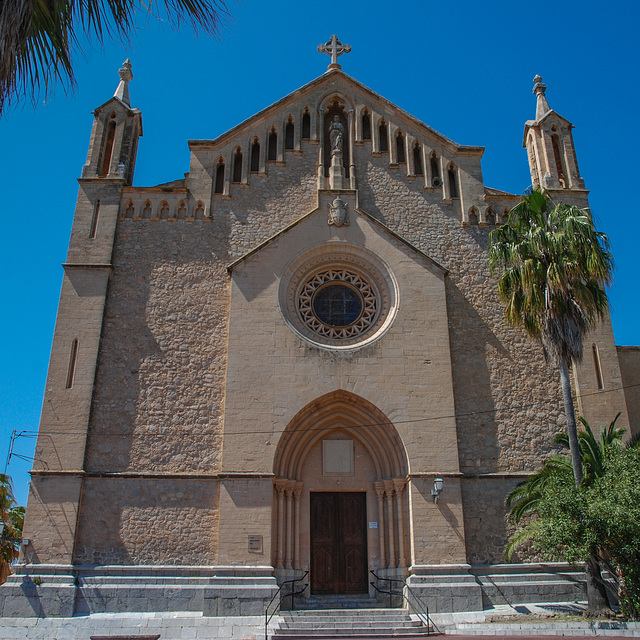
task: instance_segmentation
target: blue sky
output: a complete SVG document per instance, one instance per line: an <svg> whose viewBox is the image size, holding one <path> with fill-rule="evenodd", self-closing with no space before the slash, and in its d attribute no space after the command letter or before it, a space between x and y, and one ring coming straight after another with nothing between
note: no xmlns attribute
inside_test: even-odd
<svg viewBox="0 0 640 640"><path fill-rule="evenodd" d="M0 299L4 302L0 322L0 459L6 454L12 430L37 430L65 257L77 193L77 178L86 159L93 109L111 97L118 83L118 68L127 56L132 59L134 79L130 86L132 105L142 110L144 135L140 143L134 185L147 186L181 178L189 165L188 139L213 138L324 72L330 59L315 48L334 33L353 50L340 58L344 71L458 143L486 146L483 170L486 185L520 194L531 182L522 141L524 122L536 113L532 79L537 72L544 77L550 106L573 123L578 160L600 228L610 235L617 267L610 295L617 344L640 344L637 320L640 308L636 275L639 216L631 198L636 191L640 140L637 123L640 90L636 75L640 60L637 37L640 14L639 2L562 1L533 3L411 0L396 4L376 0L327 3L249 0L231 7L232 18L218 39L194 34L188 27L176 32L159 19L140 17L136 36L129 45L86 46L84 54L76 54L77 91L66 94L61 87L34 109L30 104L11 109L0 122L0 174L3 194ZM9 466L20 504L26 502L29 462L14 456ZM33 456L34 439L19 437L14 450L25 457Z"/></svg>

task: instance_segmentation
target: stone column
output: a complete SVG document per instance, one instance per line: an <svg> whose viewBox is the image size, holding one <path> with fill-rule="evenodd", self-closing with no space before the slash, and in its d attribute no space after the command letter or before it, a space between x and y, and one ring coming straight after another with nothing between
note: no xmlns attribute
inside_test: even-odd
<svg viewBox="0 0 640 640"><path fill-rule="evenodd" d="M385 498L387 510L387 517L389 541L388 568L395 568L397 565L397 560L395 544L395 521L393 507L393 503L394 489L392 481L385 481Z"/></svg>
<svg viewBox="0 0 640 640"><path fill-rule="evenodd" d="M394 479L396 511L397 515L398 527L399 567L407 567L407 562L405 552L406 542L405 538L404 515L404 499L403 499L406 482L404 479Z"/></svg>
<svg viewBox="0 0 640 640"><path fill-rule="evenodd" d="M285 536L285 561L284 565L286 569L292 569L293 543L293 483L288 483L285 492L285 509L286 513Z"/></svg>
<svg viewBox="0 0 640 640"><path fill-rule="evenodd" d="M283 568L284 560L284 529L285 525L284 500L284 496L286 485L286 480L275 480L274 484L277 494L277 515L276 538L277 549L276 562L276 568Z"/></svg>
<svg viewBox="0 0 640 640"><path fill-rule="evenodd" d="M378 118L376 113L372 112L371 115L372 139L372 153L380 153L379 128L380 118Z"/></svg>
<svg viewBox="0 0 640 640"><path fill-rule="evenodd" d="M251 150L251 140L249 139L245 149L243 152L242 170L241 177L241 182L248 185L249 179L249 174Z"/></svg>
<svg viewBox="0 0 640 640"><path fill-rule="evenodd" d="M269 130L267 128L266 135L260 143L260 152L259 169L259 173L263 175L266 174L267 161L268 145Z"/></svg>
<svg viewBox="0 0 640 640"><path fill-rule="evenodd" d="M349 152L350 156L349 161L349 173L350 189L356 189L355 170L355 123L354 110L349 110L348 115L349 139Z"/></svg>
<svg viewBox="0 0 640 640"><path fill-rule="evenodd" d="M294 520L293 543L293 569L300 569L300 544L299 540L300 536L300 500L303 486L302 482L296 482L293 492L294 502Z"/></svg>
<svg viewBox="0 0 640 640"><path fill-rule="evenodd" d="M427 146L423 144L421 148L422 153L422 157L424 178L424 188L431 188L431 177L430 156L431 150Z"/></svg>
<svg viewBox="0 0 640 640"><path fill-rule="evenodd" d="M375 482L374 487L376 492L378 504L378 520L379 542L380 568L386 568L387 564L386 558L385 541L385 528L384 505L384 496L385 490L383 482Z"/></svg>

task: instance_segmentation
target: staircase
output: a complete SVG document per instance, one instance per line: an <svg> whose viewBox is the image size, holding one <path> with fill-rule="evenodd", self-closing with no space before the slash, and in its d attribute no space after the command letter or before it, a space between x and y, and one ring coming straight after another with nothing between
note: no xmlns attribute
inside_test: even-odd
<svg viewBox="0 0 640 640"><path fill-rule="evenodd" d="M413 620L404 609L386 609L382 608L360 609L351 609L310 609L299 611L282 612L280 622L271 635L271 640L339 640L353 638L359 640L389 638L400 638L404 640L422 639L431 631L418 620Z"/></svg>

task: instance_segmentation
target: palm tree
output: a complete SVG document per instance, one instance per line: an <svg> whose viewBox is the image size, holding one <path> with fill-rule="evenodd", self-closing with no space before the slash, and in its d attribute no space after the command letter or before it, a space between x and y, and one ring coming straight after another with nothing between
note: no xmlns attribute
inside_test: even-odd
<svg viewBox="0 0 640 640"><path fill-rule="evenodd" d="M516 525L520 524L524 517L536 514L540 503L548 492L553 490L554 482L567 483L572 480L572 462L569 457L562 455L552 455L546 459L541 469L514 487L508 495L506 501L510 517ZM585 488L592 485L596 479L603 477L606 471L605 461L612 449L623 446L623 436L626 429L615 427L616 423L621 414L619 412L609 426L601 430L600 439L596 438L588 422L581 416L580 421L585 428L578 435L582 472L581 487ZM620 579L609 561L596 546L591 546L587 563L587 590L589 602L589 613L600 614L607 610L605 585L600 572L600 563L605 564L612 578L617 581L620 590ZM511 536L505 549L505 555L509 561L518 546L534 537L537 521L533 520L518 530ZM554 441L568 450L570 443L565 433L555 435ZM640 438L633 438L625 445L630 448L640 446Z"/></svg>
<svg viewBox="0 0 640 640"><path fill-rule="evenodd" d="M28 93L35 99L42 87L47 94L55 80L74 85L74 78L71 55L73 49L79 50L80 36L96 38L101 44L105 36L127 40L135 28L135 20L141 12L152 16L159 8L175 27L185 22L210 34L218 34L229 13L224 0L164 0L158 3L135 0L3 0L0 4L0 116L8 103Z"/></svg>
<svg viewBox="0 0 640 640"><path fill-rule="evenodd" d="M0 474L0 524L3 528L0 532L0 584L4 583L11 572L11 565L19 556L21 538L25 512L24 507L17 506L14 497L10 477L5 474Z"/></svg>
<svg viewBox="0 0 640 640"><path fill-rule="evenodd" d="M603 286L611 284L613 265L607 236L595 229L591 214L588 210L565 204L553 206L547 194L535 189L526 193L510 213L507 223L490 233L489 266L492 273L502 272L498 282L499 297L506 303L505 320L511 326L522 326L529 335L540 339L547 361L559 368L567 426L567 433L575 482L578 487L583 478L569 370L573 363L580 363L583 353L583 335L605 315L609 303Z"/></svg>

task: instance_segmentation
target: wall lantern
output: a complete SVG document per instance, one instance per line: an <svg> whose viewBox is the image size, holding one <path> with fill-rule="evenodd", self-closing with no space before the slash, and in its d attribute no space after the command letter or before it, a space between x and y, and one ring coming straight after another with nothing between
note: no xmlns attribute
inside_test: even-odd
<svg viewBox="0 0 640 640"><path fill-rule="evenodd" d="M434 488L430 491L433 498L434 503L437 503L439 496L443 489L444 484L444 480L439 477L435 477L433 484Z"/></svg>

